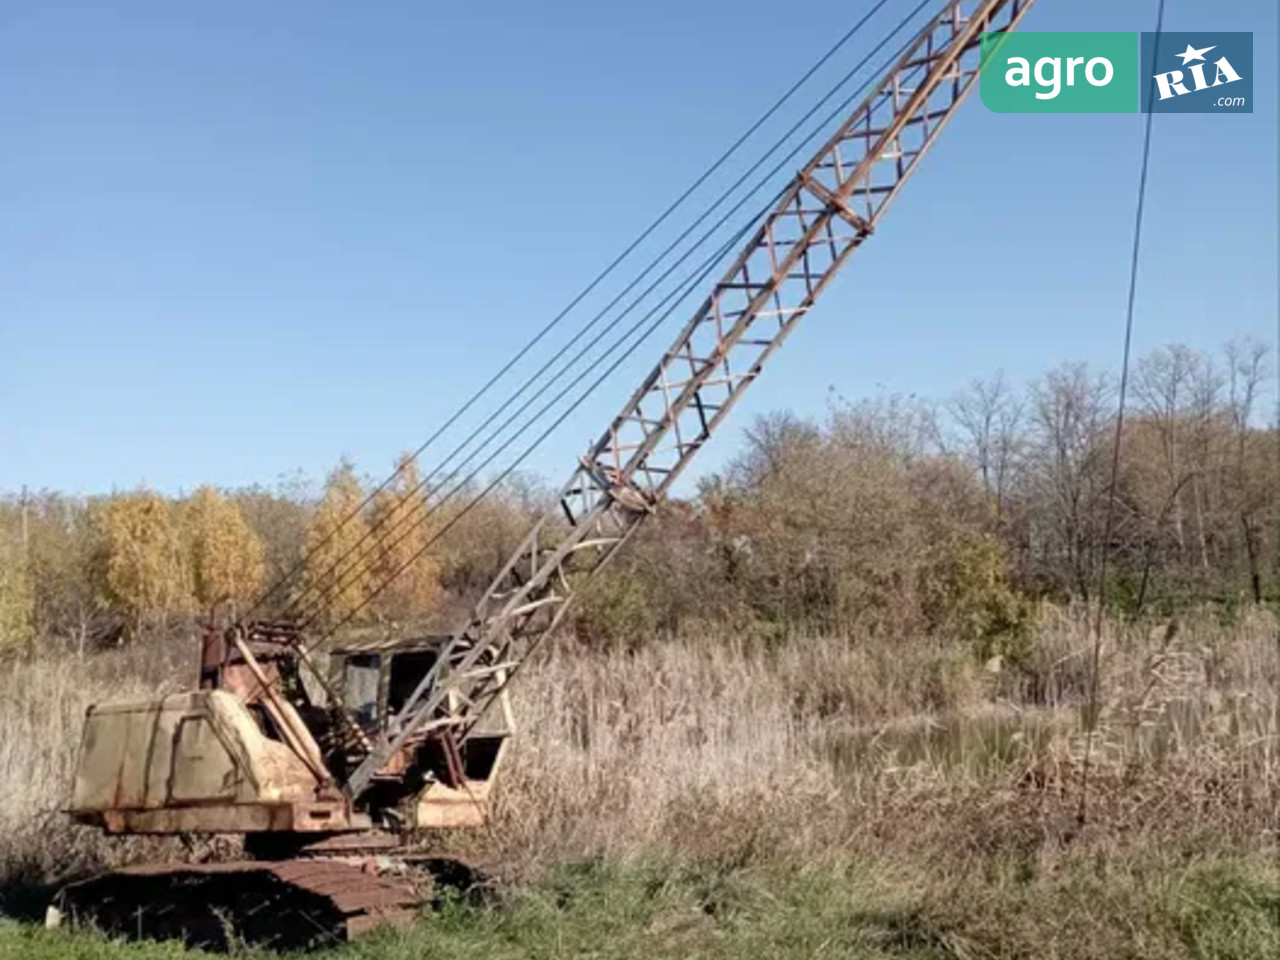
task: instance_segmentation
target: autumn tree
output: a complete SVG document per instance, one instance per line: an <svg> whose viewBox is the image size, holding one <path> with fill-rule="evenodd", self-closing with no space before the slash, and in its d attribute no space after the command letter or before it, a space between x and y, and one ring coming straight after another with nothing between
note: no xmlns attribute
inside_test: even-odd
<svg viewBox="0 0 1280 960"><path fill-rule="evenodd" d="M1207 480L1205 458L1197 456L1197 437L1203 437L1206 424L1200 422L1200 413L1213 416L1216 372L1205 358L1185 346L1176 344L1150 352L1136 363L1133 380L1136 417L1132 421L1135 433L1146 433L1150 441L1134 451L1133 464L1145 472L1146 485L1154 501L1145 512L1159 519L1171 537L1171 549L1179 564L1198 562L1203 569L1209 567L1201 496L1197 496Z"/></svg>
<svg viewBox="0 0 1280 960"><path fill-rule="evenodd" d="M747 431L747 446L717 482L703 483L701 511L707 520L725 580L761 621L786 630L798 627L863 635L943 632L977 641L1012 621L1003 550L981 532L985 500L976 479L958 458L940 451L933 408L912 398L889 398L835 407L825 424L783 414L759 418ZM683 589L674 581L665 592Z"/></svg>
<svg viewBox="0 0 1280 960"><path fill-rule="evenodd" d="M132 493L113 496L103 506L99 515L98 553L94 576L97 593L107 609L126 618L134 631L149 619L158 618L162 623L172 614L189 610L192 603L190 572L187 556L172 504L154 491L140 490Z"/></svg>
<svg viewBox="0 0 1280 960"><path fill-rule="evenodd" d="M45 492L30 501L28 521L30 570L35 603L35 629L41 635L62 640L79 652L84 652L103 600L94 577L95 564L102 553L99 542L102 524L96 518L105 505L101 499L88 500Z"/></svg>
<svg viewBox="0 0 1280 960"><path fill-rule="evenodd" d="M28 552L22 534L14 531L8 517L0 516L0 652L23 648L32 639L34 622L34 601Z"/></svg>
<svg viewBox="0 0 1280 960"><path fill-rule="evenodd" d="M373 562L373 581L379 585L386 584L379 593L375 606L379 615L394 620L402 620L430 612L438 602L440 594L439 564L435 553L430 550L430 541L440 527L437 516L430 510L416 460L407 454L401 454L393 479L373 498L371 523L372 537L378 543Z"/></svg>
<svg viewBox="0 0 1280 960"><path fill-rule="evenodd" d="M365 606L370 592L376 550L369 535L369 518L363 507L365 493L351 463L345 459L328 476L323 497L309 523L305 539L306 557L301 586L295 605L304 617L314 617L322 624L333 625L356 616Z"/></svg>
<svg viewBox="0 0 1280 960"><path fill-rule="evenodd" d="M262 544L267 578L273 581L287 576L295 567L305 548L307 528L315 505L314 498L308 497L301 489L281 486L274 490L256 486L229 492L228 497L234 502L247 523Z"/></svg>
<svg viewBox="0 0 1280 960"><path fill-rule="evenodd" d="M1238 517L1247 561L1251 595L1255 602L1263 601L1262 572L1263 538L1266 514L1273 505L1276 491L1269 475L1273 444L1268 437L1251 428L1251 423L1268 375L1269 348L1259 341L1237 340L1227 344L1225 352L1228 368L1229 393L1226 405L1233 433L1228 485L1231 512Z"/></svg>
<svg viewBox="0 0 1280 960"><path fill-rule="evenodd" d="M448 526L448 535L439 543L440 584L450 593L468 602L488 586L501 571L528 531L535 519L545 513L552 503L551 495L529 476L515 472L479 501L474 500L481 493L478 486L465 487L450 502L435 504L436 521L441 528Z"/></svg>
<svg viewBox="0 0 1280 960"><path fill-rule="evenodd" d="M184 534L186 539L193 594L200 609L205 610L224 600L250 601L262 587L264 578L263 546L257 534L250 528L237 504L211 486L198 488L183 505Z"/></svg>

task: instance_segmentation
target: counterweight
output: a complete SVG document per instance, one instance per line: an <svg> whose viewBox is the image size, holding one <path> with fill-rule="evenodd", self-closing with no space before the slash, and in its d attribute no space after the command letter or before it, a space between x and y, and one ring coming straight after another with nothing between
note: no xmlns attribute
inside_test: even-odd
<svg viewBox="0 0 1280 960"><path fill-rule="evenodd" d="M556 506L536 523L511 559L478 602L468 623L451 637L435 663L344 783L348 796L359 797L401 746L431 730L449 730L458 742L465 738L540 640L557 627L579 588L608 562L654 508L857 247L864 242L978 78L981 33L1015 28L1035 0L985 0L948 3L881 79L874 90L803 167L729 269L561 489Z"/></svg>

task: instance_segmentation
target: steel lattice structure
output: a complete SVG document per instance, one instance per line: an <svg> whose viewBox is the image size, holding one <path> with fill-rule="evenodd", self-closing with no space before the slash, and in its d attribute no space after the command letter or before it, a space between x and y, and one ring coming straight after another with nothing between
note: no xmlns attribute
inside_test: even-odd
<svg viewBox="0 0 1280 960"><path fill-rule="evenodd" d="M359 796L400 746L433 730L448 730L460 740L468 734L536 644L558 626L578 589L607 563L650 513L850 256L864 242L978 78L981 32L1011 30L1035 0L950 1L799 173L729 269L563 487L556 508L540 519L476 606L469 623L452 637L434 666L345 783L349 796Z"/></svg>

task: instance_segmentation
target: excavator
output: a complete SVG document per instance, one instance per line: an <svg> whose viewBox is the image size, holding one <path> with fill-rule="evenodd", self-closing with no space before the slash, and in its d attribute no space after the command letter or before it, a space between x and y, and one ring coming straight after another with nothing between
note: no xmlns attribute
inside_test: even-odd
<svg viewBox="0 0 1280 960"><path fill-rule="evenodd" d="M87 709L68 815L113 836L242 837L243 855L232 861L138 864L66 885L53 897L47 923L90 923L110 931L217 946L237 940L290 949L330 944L386 923L411 923L431 896L442 870L413 840L426 832L482 827L515 729L506 692L534 650L561 625L573 600L643 524L855 250L865 242L979 78L981 35L1015 29L1034 0L946 0L760 217L731 264L528 532L454 633L422 636L351 635L319 650L298 618L238 619L211 624L201 639L198 680L190 690L152 700L100 703Z"/></svg>

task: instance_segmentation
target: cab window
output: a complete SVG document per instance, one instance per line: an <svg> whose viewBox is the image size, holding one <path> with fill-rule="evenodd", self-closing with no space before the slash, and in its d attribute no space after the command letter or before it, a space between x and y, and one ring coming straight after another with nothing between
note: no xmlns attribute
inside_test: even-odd
<svg viewBox="0 0 1280 960"><path fill-rule="evenodd" d="M345 660L343 672L343 699L348 710L352 713L364 724L373 725L377 722L380 673L380 659L376 654L350 656Z"/></svg>

